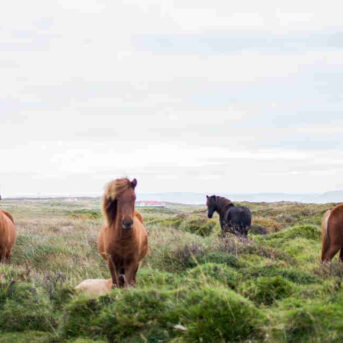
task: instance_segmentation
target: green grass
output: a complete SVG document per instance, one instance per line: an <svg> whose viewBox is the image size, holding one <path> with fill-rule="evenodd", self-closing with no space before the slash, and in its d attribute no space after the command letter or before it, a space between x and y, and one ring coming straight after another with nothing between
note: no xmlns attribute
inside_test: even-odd
<svg viewBox="0 0 343 343"><path fill-rule="evenodd" d="M87 278L110 278L106 264L98 255L96 247L97 234L102 224L101 199L82 199L69 203L61 199L48 200L8 200L0 202L3 209L7 209L14 215L18 232L18 237L11 263L0 265L0 343L35 342L41 343L135 342L197 342L280 343L297 342L302 343L343 342L343 293L342 286L343 268L336 260L329 266L320 264L320 222L322 214L333 204L324 205L285 203L243 203L251 209L257 225L264 227L271 233L267 235L250 234L248 240L229 235L221 238L218 217L208 221L205 206L170 206L166 208L140 208L149 233L150 251L138 272L138 283L134 289L116 289L103 297L91 298L74 291L74 286Z"/></svg>

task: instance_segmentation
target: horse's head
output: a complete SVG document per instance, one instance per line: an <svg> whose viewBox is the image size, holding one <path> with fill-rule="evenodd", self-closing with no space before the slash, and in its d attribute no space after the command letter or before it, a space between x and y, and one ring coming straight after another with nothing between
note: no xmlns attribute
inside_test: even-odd
<svg viewBox="0 0 343 343"><path fill-rule="evenodd" d="M133 225L134 212L134 208L136 197L135 192L135 188L137 184L137 180L133 179L130 183L128 188L119 195L117 196L119 213L121 214L120 223L121 223L121 227L126 230L131 229Z"/></svg>
<svg viewBox="0 0 343 343"><path fill-rule="evenodd" d="M206 203L208 210L208 218L212 218L213 214L217 209L217 204L216 200L217 200L215 195L210 196L206 195L207 199Z"/></svg>
<svg viewBox="0 0 343 343"><path fill-rule="evenodd" d="M112 225L116 220L119 220L119 224L123 229L128 230L132 228L133 224L134 212L134 208L136 197L135 192L135 188L137 184L136 178L131 181L126 178L114 180L107 185L105 192L103 206L104 211L107 218L108 225ZM119 214L120 218L116 218Z"/></svg>

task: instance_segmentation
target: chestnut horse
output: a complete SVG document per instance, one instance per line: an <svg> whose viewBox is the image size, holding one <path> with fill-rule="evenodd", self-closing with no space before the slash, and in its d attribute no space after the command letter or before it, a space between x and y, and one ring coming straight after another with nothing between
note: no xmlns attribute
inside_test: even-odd
<svg viewBox="0 0 343 343"><path fill-rule="evenodd" d="M0 262L4 262L7 259L9 262L12 250L12 249L16 241L16 229L12 215L8 212L4 210L0 210Z"/></svg>
<svg viewBox="0 0 343 343"><path fill-rule="evenodd" d="M98 237L98 250L100 254L107 262L112 278L113 286L121 287L130 286L134 286L136 282L136 275L140 261L144 258L148 251L148 240L146 231L141 214L134 209L136 196L134 191L137 184L137 180L130 181L126 178L112 180L106 187L103 199L103 211L106 219L106 223L102 228Z"/></svg>
<svg viewBox="0 0 343 343"><path fill-rule="evenodd" d="M343 205L339 205L331 210L326 211L323 216L321 228L322 228L322 262L327 261L331 261L332 259L337 253L340 249L340 259L343 263Z"/></svg>

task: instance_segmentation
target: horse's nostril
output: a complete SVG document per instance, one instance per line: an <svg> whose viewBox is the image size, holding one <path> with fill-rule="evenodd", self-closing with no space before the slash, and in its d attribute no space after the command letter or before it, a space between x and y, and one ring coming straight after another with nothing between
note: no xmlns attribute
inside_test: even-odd
<svg viewBox="0 0 343 343"><path fill-rule="evenodd" d="M122 227L126 229L128 229L132 228L133 224L133 220L123 220L122 223Z"/></svg>

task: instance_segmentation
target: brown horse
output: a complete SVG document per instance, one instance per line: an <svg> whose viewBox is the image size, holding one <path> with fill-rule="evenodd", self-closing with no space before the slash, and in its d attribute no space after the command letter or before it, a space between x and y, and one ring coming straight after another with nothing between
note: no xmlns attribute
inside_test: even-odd
<svg viewBox="0 0 343 343"><path fill-rule="evenodd" d="M326 211L323 216L321 228L322 228L322 262L327 261L331 261L332 259L337 253L340 249L340 259L343 263L343 205L339 205L331 210Z"/></svg>
<svg viewBox="0 0 343 343"><path fill-rule="evenodd" d="M11 252L16 240L16 229L12 215L8 212L4 210L0 210L0 262L4 262L7 258L8 262L10 260Z"/></svg>
<svg viewBox="0 0 343 343"><path fill-rule="evenodd" d="M141 214L134 209L136 196L134 190L137 184L137 180L130 181L126 178L112 180L106 187L103 199L103 211L106 219L106 223L102 228L99 234L98 241L98 250L100 254L107 262L112 278L113 286L122 287L135 285L136 281L136 275L140 261L144 258L148 251L148 240L146 231Z"/></svg>

